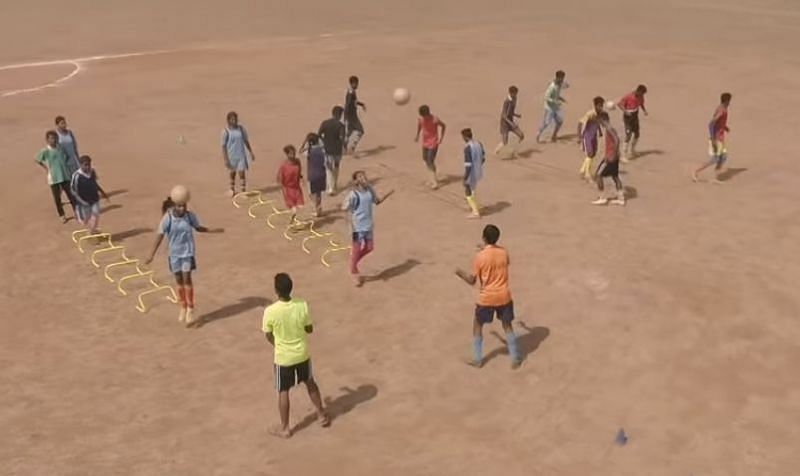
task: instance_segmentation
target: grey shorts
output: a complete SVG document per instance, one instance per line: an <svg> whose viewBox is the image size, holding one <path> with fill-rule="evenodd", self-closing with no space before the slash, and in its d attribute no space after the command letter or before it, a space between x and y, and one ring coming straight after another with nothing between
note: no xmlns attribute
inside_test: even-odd
<svg viewBox="0 0 800 476"><path fill-rule="evenodd" d="M196 269L196 261L194 257L175 257L169 256L169 265L170 271L174 274L181 272L186 273L190 272Z"/></svg>
<svg viewBox="0 0 800 476"><path fill-rule="evenodd" d="M249 166L248 160L245 156L244 158L229 158L227 166L230 171L235 171L239 172L248 170Z"/></svg>
<svg viewBox="0 0 800 476"><path fill-rule="evenodd" d="M342 158L341 154L336 155L334 154L326 154L326 166L329 170L333 170L334 168L338 168L341 162Z"/></svg>
<svg viewBox="0 0 800 476"><path fill-rule="evenodd" d="M427 166L431 169L435 168L435 161L438 151L438 147L428 148L422 147L422 157Z"/></svg>
<svg viewBox="0 0 800 476"><path fill-rule="evenodd" d="M100 212L100 207L99 202L95 202L87 205L77 203L75 207L76 218L77 218L79 222L84 223L89 220L92 216L99 216Z"/></svg>

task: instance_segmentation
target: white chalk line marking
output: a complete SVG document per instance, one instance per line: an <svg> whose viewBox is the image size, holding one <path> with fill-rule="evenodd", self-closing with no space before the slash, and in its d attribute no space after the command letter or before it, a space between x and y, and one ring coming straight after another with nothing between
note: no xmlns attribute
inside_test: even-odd
<svg viewBox="0 0 800 476"><path fill-rule="evenodd" d="M5 91L0 94L0 98L13 96L21 94L37 92L45 89L58 87L78 74L83 70L83 64L90 62L117 59L164 54L179 51L174 49L172 50L160 50L145 52L139 52L119 54L99 55L70 59L30 62L0 66L0 71L37 67L65 65L72 65L74 68L70 73L46 84L34 87Z"/></svg>

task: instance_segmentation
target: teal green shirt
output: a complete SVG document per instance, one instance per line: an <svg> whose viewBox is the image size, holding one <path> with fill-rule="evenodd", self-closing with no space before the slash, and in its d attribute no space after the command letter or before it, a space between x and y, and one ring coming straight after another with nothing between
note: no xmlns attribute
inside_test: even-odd
<svg viewBox="0 0 800 476"><path fill-rule="evenodd" d="M54 148L44 147L37 155L36 161L46 166L48 170L48 184L59 184L65 182L69 182L71 178L69 172L67 165L67 157L65 152L59 147Z"/></svg>
<svg viewBox="0 0 800 476"><path fill-rule="evenodd" d="M550 84L545 93L545 107L553 111L557 111L561 108L560 96L561 90L561 86L554 81L550 83Z"/></svg>

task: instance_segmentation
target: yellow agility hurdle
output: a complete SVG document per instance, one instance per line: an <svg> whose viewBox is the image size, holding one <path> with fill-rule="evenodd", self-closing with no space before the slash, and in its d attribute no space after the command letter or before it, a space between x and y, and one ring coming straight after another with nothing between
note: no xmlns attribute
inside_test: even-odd
<svg viewBox="0 0 800 476"><path fill-rule="evenodd" d="M95 234L88 234L80 237L77 242L79 251L80 250L81 253L85 253L83 246L84 241L90 239L95 239L99 241L105 239L110 242L111 234L109 233L99 233Z"/></svg>
<svg viewBox="0 0 800 476"><path fill-rule="evenodd" d="M271 205L276 201L274 200L264 200L260 195L255 203L251 204L248 210L248 215L252 218L258 218L254 212L255 209L262 206Z"/></svg>
<svg viewBox="0 0 800 476"><path fill-rule="evenodd" d="M128 258L123 251L122 256L123 260L106 265L104 272L104 276L108 281L113 283L115 281L109 274L111 270L120 267L133 264L138 267L140 260Z"/></svg>
<svg viewBox="0 0 800 476"><path fill-rule="evenodd" d="M326 258L328 254L352 249L352 245L344 245L337 242L332 238L329 241L329 246L322 254L320 259L322 264L326 267L330 268L330 264Z"/></svg>
<svg viewBox="0 0 800 476"><path fill-rule="evenodd" d="M293 209L278 210L274 205L270 205L273 210L273 212L266 218L266 222L269 227L276 230L276 226L272 222L273 217L288 214L293 213Z"/></svg>
<svg viewBox="0 0 800 476"><path fill-rule="evenodd" d="M259 191L247 191L245 192L241 192L236 194L232 197L232 201L233 205L237 208L242 208L238 201L242 198L260 197L263 194Z"/></svg>
<svg viewBox="0 0 800 476"><path fill-rule="evenodd" d="M123 289L123 284L130 280L137 279L145 277L152 278L154 271L142 271L137 264L135 268L136 269L136 273L125 276L119 279L117 288L121 295L125 296L129 295L127 291Z"/></svg>
<svg viewBox="0 0 800 476"><path fill-rule="evenodd" d="M308 254L312 253L311 252L307 245L310 240L333 236L333 232L320 232L314 229L314 226L316 222L312 221L309 227L308 231L310 235L304 238L301 244L301 248Z"/></svg>
<svg viewBox="0 0 800 476"><path fill-rule="evenodd" d="M80 229L75 231L71 233L72 239L72 241L77 244L78 242L79 236L89 234L89 230L87 229Z"/></svg>
<svg viewBox="0 0 800 476"><path fill-rule="evenodd" d="M90 261L96 268L100 268L101 265L96 261L96 257L100 254L104 254L109 252L122 250L122 253L124 253L124 246L118 245L114 245L110 238L108 240L108 247L97 250L92 252Z"/></svg>
<svg viewBox="0 0 800 476"><path fill-rule="evenodd" d="M290 221L284 229L283 235L288 241L292 241L294 238L290 236L289 232L300 233L305 232L310 230L314 223L314 219L300 220L295 217Z"/></svg>
<svg viewBox="0 0 800 476"><path fill-rule="evenodd" d="M138 294L137 299L138 303L136 309L142 313L146 313L149 308L144 302L143 297L149 295L164 291L168 291L170 293L165 298L174 304L178 304L178 298L172 286L166 285L160 285L156 282L151 273L150 278L150 282L153 286L153 288L142 292Z"/></svg>

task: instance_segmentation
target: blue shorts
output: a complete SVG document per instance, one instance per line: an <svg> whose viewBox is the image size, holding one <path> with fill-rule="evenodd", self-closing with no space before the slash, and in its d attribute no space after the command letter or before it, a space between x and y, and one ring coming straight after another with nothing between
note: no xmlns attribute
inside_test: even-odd
<svg viewBox="0 0 800 476"><path fill-rule="evenodd" d="M186 273L196 270L196 261L193 256L189 257L175 257L169 256L169 267L170 271L174 274L181 272Z"/></svg>
<svg viewBox="0 0 800 476"><path fill-rule="evenodd" d="M495 315L497 315L498 320L504 323L511 323L515 318L514 313L513 300L506 304L501 306L488 306L476 305L475 312L475 317L479 324L487 324L492 322Z"/></svg>
<svg viewBox="0 0 800 476"><path fill-rule="evenodd" d="M563 118L562 113L560 109L555 111L547 107L544 110L542 125L542 129L544 129L548 126L553 123L557 124L559 126L563 124Z"/></svg>
<svg viewBox="0 0 800 476"><path fill-rule="evenodd" d="M372 231L368 231L364 232L352 232L352 239L353 243L370 242L374 240L373 233Z"/></svg>

